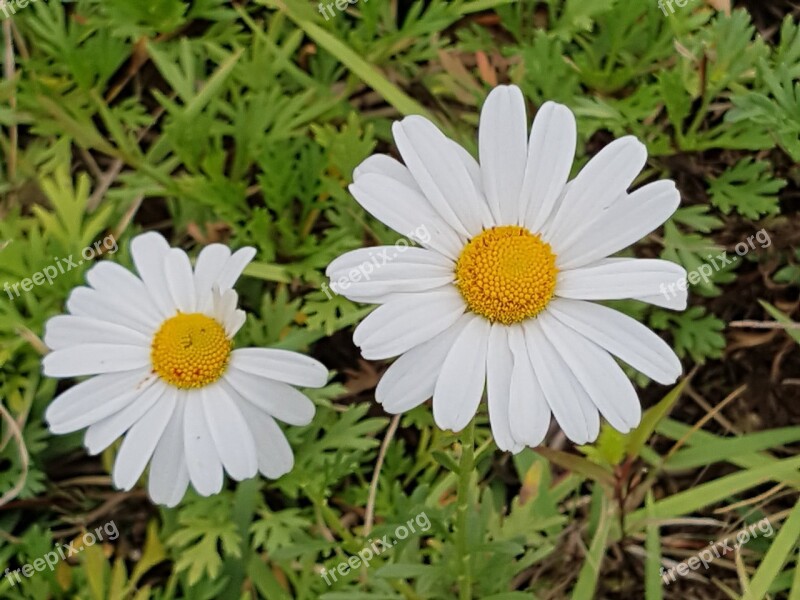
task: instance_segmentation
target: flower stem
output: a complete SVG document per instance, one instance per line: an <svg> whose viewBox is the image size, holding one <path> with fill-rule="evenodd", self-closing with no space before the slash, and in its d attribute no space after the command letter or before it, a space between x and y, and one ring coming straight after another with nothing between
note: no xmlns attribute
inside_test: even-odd
<svg viewBox="0 0 800 600"><path fill-rule="evenodd" d="M467 519L470 502L470 486L471 478L474 468L474 419L464 430L462 434L462 446L459 467L459 477L457 493L457 517L456 544L459 557L459 574L458 578L459 590L459 600L472 600L472 584L471 559L468 538L468 530Z"/></svg>

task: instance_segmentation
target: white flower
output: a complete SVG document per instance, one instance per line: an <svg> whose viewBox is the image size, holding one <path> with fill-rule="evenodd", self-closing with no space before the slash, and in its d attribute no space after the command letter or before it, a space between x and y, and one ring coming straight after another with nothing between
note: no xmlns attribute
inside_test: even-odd
<svg viewBox="0 0 800 600"><path fill-rule="evenodd" d="M406 411L433 397L434 420L442 429L460 430L473 419L486 386L490 421L498 447L513 451L542 443L553 414L566 435L577 444L595 440L599 431L599 411L615 429L626 433L640 422L641 410L635 389L612 355L662 384L674 382L683 368L670 346L638 321L593 301L632 298L673 309L685 309L687 296L675 284L687 275L683 268L668 261L607 258L656 229L675 211L681 199L673 181L660 181L626 192L646 163L646 147L632 136L616 140L601 151L568 183L577 140L575 118L568 108L548 101L539 109L528 141L524 100L517 86L500 86L488 96L480 118L479 145L480 163L423 117L412 116L394 124L393 135L405 165L383 154L370 157L355 170L351 193L369 213L399 233L415 238L423 248L390 247L355 250L336 259L327 270L333 290L355 301L380 304L358 327L353 337L366 359L384 359L401 355L380 380L375 397L390 414Z"/></svg>
<svg viewBox="0 0 800 600"><path fill-rule="evenodd" d="M204 496L219 493L223 484L223 469L236 481L254 477L258 471L272 479L291 471L294 455L275 419L294 425L307 425L316 411L311 400L291 386L322 387L327 381L327 369L317 361L297 353L274 349L233 349L232 338L245 322L245 313L237 308L237 294L231 288L256 253L249 247L233 253L220 243L203 248L193 269L185 251L170 248L162 236L149 232L132 239L131 253L140 278L119 265L108 261L99 263L86 274L89 286L74 289L67 302L68 315L56 316L46 323L45 343L53 350L43 360L44 374L53 377L95 376L60 394L45 411L51 432L61 434L86 428L85 445L92 454L99 453L125 433L113 470L114 485L131 490L150 461L149 492L154 502L174 506L183 498L189 482Z"/></svg>

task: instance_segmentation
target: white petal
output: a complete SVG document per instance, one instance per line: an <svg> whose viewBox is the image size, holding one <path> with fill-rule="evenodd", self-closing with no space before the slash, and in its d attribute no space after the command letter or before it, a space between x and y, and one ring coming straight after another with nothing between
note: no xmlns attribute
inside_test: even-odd
<svg viewBox="0 0 800 600"><path fill-rule="evenodd" d="M90 425L86 432L84 443L90 454L97 454L109 446L127 431L148 411L166 395L169 386L157 379L154 383L137 395L121 409L105 418Z"/></svg>
<svg viewBox="0 0 800 600"><path fill-rule="evenodd" d="M226 389L234 395L239 395L263 411L277 419L292 425L301 426L307 425L312 421L315 411L315 407L312 401L299 391L289 385L241 371L231 365L222 379Z"/></svg>
<svg viewBox="0 0 800 600"><path fill-rule="evenodd" d="M104 297L108 297L117 306L121 307L130 317L148 328L155 328L162 320L157 307L151 298L143 282L132 273L120 265L109 261L102 261L91 268L86 275L87 282Z"/></svg>
<svg viewBox="0 0 800 600"><path fill-rule="evenodd" d="M238 304L238 294L232 289L227 289L222 293L216 283L212 286L211 299L211 309L205 313L222 325L228 338L232 339L246 321L246 313L236 308Z"/></svg>
<svg viewBox="0 0 800 600"><path fill-rule="evenodd" d="M129 430L122 443L114 464L113 477L114 484L118 489L128 490L132 489L143 472L171 418L177 402L177 388L168 388L163 395Z"/></svg>
<svg viewBox="0 0 800 600"><path fill-rule="evenodd" d="M385 175L368 173L359 178L357 182L348 187L350 192L362 207L374 217L401 235L412 237L423 246L437 251L453 259L457 258L464 244L465 237L460 237L451 223L447 222L435 212L421 192ZM424 235L420 236L419 231L421 227Z"/></svg>
<svg viewBox="0 0 800 600"><path fill-rule="evenodd" d="M331 281L331 290L355 301L380 302L391 294L428 291L453 282L455 277L455 263L439 253L421 248L386 246L375 248L365 248L349 252L336 259L328 266L326 273Z"/></svg>
<svg viewBox="0 0 800 600"><path fill-rule="evenodd" d="M376 399L389 414L398 414L412 409L433 396L435 385L448 352L470 318L463 314L456 323L433 338L413 348L401 356L388 368L379 381L375 393Z"/></svg>
<svg viewBox="0 0 800 600"><path fill-rule="evenodd" d="M680 195L673 181L664 180L649 184L618 200L595 220L590 223L590 227L568 244L561 243L556 249L557 259L557 267L561 270L567 270L590 264L626 248L656 229L674 213L680 202Z"/></svg>
<svg viewBox="0 0 800 600"><path fill-rule="evenodd" d="M560 297L582 300L611 300L644 297L661 293L668 299L668 285L675 287L678 281L686 279L686 270L679 265L665 260L649 259L628 259L624 258L605 261L559 273L555 294Z"/></svg>
<svg viewBox="0 0 800 600"><path fill-rule="evenodd" d="M395 263L402 263L424 267L438 267L452 270L455 266L455 261L445 257L437 252L415 247L383 246L376 246L354 250L339 256L330 263L326 270L326 275L331 277L337 274L348 273L354 269L363 270L362 277L372 277L378 274L377 272ZM375 273L369 272L368 264L371 264Z"/></svg>
<svg viewBox="0 0 800 600"><path fill-rule="evenodd" d="M435 211L460 234L469 237L476 235L485 227L490 227L494 224L491 213L480 191L476 189L473 180L462 159L452 146L452 142L431 122L421 116L409 116L393 125L394 138L404 161Z"/></svg>
<svg viewBox="0 0 800 600"><path fill-rule="evenodd" d="M184 418L187 401L197 401L196 397L188 400L186 391L176 391L177 403L165 430L159 440L154 452L149 472L148 489L150 495L154 502L172 507L178 504L185 494L189 481L189 476L184 447Z"/></svg>
<svg viewBox="0 0 800 600"><path fill-rule="evenodd" d="M683 371L680 361L668 344L644 325L634 319L615 310L595 303L555 298L548 305L547 310L560 321L639 371L658 382L664 384L673 384Z"/></svg>
<svg viewBox="0 0 800 600"><path fill-rule="evenodd" d="M595 439L599 432L599 413L584 390L545 334L538 319L524 322L525 337L531 362L537 379L553 414L566 436L576 444L584 444Z"/></svg>
<svg viewBox="0 0 800 600"><path fill-rule="evenodd" d="M627 433L639 424L641 417L641 407L634 387L621 368L607 352L562 323L546 311L537 317L546 335L601 413L614 428L623 433Z"/></svg>
<svg viewBox="0 0 800 600"><path fill-rule="evenodd" d="M676 285L667 289L666 293L646 296L641 296L633 297L633 299L660 307L672 310L685 310L688 302L688 290L679 290Z"/></svg>
<svg viewBox="0 0 800 600"><path fill-rule="evenodd" d="M591 159L571 183L563 199L550 221L543 230L543 238L558 248L581 236L604 211L623 196L645 165L647 157L646 147L633 136L626 136L612 142Z"/></svg>
<svg viewBox="0 0 800 600"><path fill-rule="evenodd" d="M169 293L165 270L165 259L170 250L169 244L159 233L149 232L136 236L131 242L131 254L137 270L153 302L158 309L162 317L168 317L174 315L176 307Z"/></svg>
<svg viewBox="0 0 800 600"><path fill-rule="evenodd" d="M475 188L484 199L485 202L485 198L482 194L483 184L481 168L477 160L462 146L451 139L451 146L467 170ZM493 217L493 224L497 224Z"/></svg>
<svg viewBox="0 0 800 600"><path fill-rule="evenodd" d="M442 366L435 388L433 398L433 409L434 419L439 428L459 431L467 425L475 415L483 393L486 376L486 364L489 333L492 326L487 319L472 315L454 342Z"/></svg>
<svg viewBox="0 0 800 600"><path fill-rule="evenodd" d="M422 195L422 192L407 167L395 159L387 155L379 154L375 154L364 160L354 171L353 176L354 182L356 182L365 175L372 174L384 175L391 178Z"/></svg>
<svg viewBox="0 0 800 600"><path fill-rule="evenodd" d="M665 283L665 288L661 289L659 284L659 293L648 295L633 295L629 298L673 310L685 310L688 299L688 289L679 289L677 284L678 279L671 279ZM602 259L588 266L592 267L616 263L620 263L639 259L619 258L614 257ZM665 267L668 269L676 268L675 273L681 273L679 279L687 280L685 269L674 263L669 262L672 267ZM558 290L556 290L556 296L558 296Z"/></svg>
<svg viewBox="0 0 800 600"><path fill-rule="evenodd" d="M57 350L81 344L113 344L141 346L150 347L151 339L140 332L121 325L88 317L82 317L70 315L58 315L48 320L45 326L44 342L50 349Z"/></svg>
<svg viewBox="0 0 800 600"><path fill-rule="evenodd" d="M235 310L226 320L224 324L225 331L229 338L233 338L236 334L246 322L246 313L242 310Z"/></svg>
<svg viewBox="0 0 800 600"><path fill-rule="evenodd" d="M540 445L544 440L550 426L551 416L551 411L541 385L535 373L531 360L529 350L522 327L511 327L509 333L509 341L513 355L513 369L510 382L510 395L509 406L510 430L514 440L518 443L533 447Z"/></svg>
<svg viewBox="0 0 800 600"><path fill-rule="evenodd" d="M142 368L150 365L150 348L143 346L130 346L118 344L81 344L71 347L53 351L46 355L42 361L43 373L50 377L74 377L128 371Z"/></svg>
<svg viewBox="0 0 800 600"><path fill-rule="evenodd" d="M570 109L565 106L551 102L547 102L540 107L536 115L531 132L528 148L527 161L520 199L519 213L522 224L532 231L537 232L544 226L562 195L568 180L574 159L577 137L576 119Z"/></svg>
<svg viewBox="0 0 800 600"><path fill-rule="evenodd" d="M219 278L227 262L231 258L231 253L228 247L222 244L215 243L204 247L199 254L195 265L194 272L195 289L197 294L197 309L201 312L207 311L211 305L211 292L212 286Z"/></svg>
<svg viewBox="0 0 800 600"><path fill-rule="evenodd" d="M149 369L140 369L135 371L102 375L89 379L70 388L54 399L44 414L52 433L61 434L76 431L103 419L120 410L156 381L156 377L150 375Z"/></svg>
<svg viewBox="0 0 800 600"><path fill-rule="evenodd" d="M510 427L509 402L511 386L511 378L514 360L509 344L508 336L509 328L500 324L493 324L489 337L486 369L487 373L487 397L490 422L492 433L498 448L504 451L518 452L524 447L513 438Z"/></svg>
<svg viewBox="0 0 800 600"><path fill-rule="evenodd" d="M254 258L256 254L255 248L249 247L245 247L233 253L226 262L221 272L214 283L217 284L222 292L232 288L243 272L246 267Z"/></svg>
<svg viewBox="0 0 800 600"><path fill-rule="evenodd" d="M187 254L181 249L173 248L166 254L164 271L170 293L174 304L180 312L193 313L196 309L196 294L194 278L192 267Z"/></svg>
<svg viewBox="0 0 800 600"><path fill-rule="evenodd" d="M328 381L328 370L322 363L308 356L295 352L279 349L257 348L244 348L232 351L230 363L231 367L251 374L297 386L313 388L323 387Z"/></svg>
<svg viewBox="0 0 800 600"><path fill-rule="evenodd" d="M212 287L212 308L210 316L220 322L224 321L236 308L238 301L238 294L232 289L221 291L215 283Z"/></svg>
<svg viewBox="0 0 800 600"><path fill-rule="evenodd" d="M207 496L221 492L223 483L223 471L222 464L216 449L206 418L202 399L192 392L186 403L184 417L184 448L189 475L192 485L200 495ZM221 389L217 394L222 395Z"/></svg>
<svg viewBox="0 0 800 600"><path fill-rule="evenodd" d="M147 318L130 303L121 301L114 296L97 291L88 287L78 287L73 289L66 303L67 311L73 315L97 319L130 328L150 337L157 329L161 321L152 321ZM152 300L148 298L147 302L152 304Z"/></svg>
<svg viewBox="0 0 800 600"><path fill-rule="evenodd" d="M222 386L209 386L200 390L202 402L210 432L218 455L224 468L233 479L239 481L256 476L258 468L255 441L251 429L231 396L226 392Z"/></svg>
<svg viewBox="0 0 800 600"><path fill-rule="evenodd" d="M525 102L520 89L515 86L496 86L487 98L481 111L479 129L479 155L483 186L487 201L496 223L516 224L520 218L519 203L528 152L527 139L527 120Z"/></svg>
<svg viewBox="0 0 800 600"><path fill-rule="evenodd" d="M397 356L437 335L452 325L465 310L464 300L454 286L446 286L440 290L399 296L379 307L364 319L354 332L353 340L361 349L364 358L377 360Z"/></svg>
<svg viewBox="0 0 800 600"><path fill-rule="evenodd" d="M244 417L250 425L253 431L258 432L255 438L259 471L265 476L271 479L276 479L289 472L294 464L294 458L292 450L283 432L274 419L262 411L257 409L248 402L242 399L238 399L237 404Z"/></svg>

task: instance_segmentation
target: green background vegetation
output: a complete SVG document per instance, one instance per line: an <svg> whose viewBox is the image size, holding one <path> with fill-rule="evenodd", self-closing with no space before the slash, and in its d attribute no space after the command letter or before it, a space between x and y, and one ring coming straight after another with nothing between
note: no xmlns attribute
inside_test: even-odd
<svg viewBox="0 0 800 600"><path fill-rule="evenodd" d="M127 243L137 232L156 229L193 254L210 240L257 247L259 255L236 287L250 316L236 343L310 352L336 371L330 386L310 393L319 410L311 426L286 431L297 455L294 471L277 481L249 480L208 499L190 493L175 510L152 506L141 485L128 494L112 490L108 473L116 448L91 458L82 450L80 434L51 437L42 422L43 410L64 384L40 375L43 323L62 309L70 289L82 283L88 263L16 299L0 296L0 567L18 567L112 519L121 531L118 540L96 545L15 587L0 578L0 599L240 598L354 600L402 599L779 598L799 599L800 471L800 332L795 326L800 268L798 198L800 140L800 28L789 2L753 2L726 14L726 2L694 0L667 16L650 0L444 1L363 0L326 21L311 0L222 1L39 0L2 23L4 76L0 88L0 282L14 283L112 233L121 247L111 259L130 267ZM566 103L577 113L580 139L576 170L612 138L633 133L646 143L651 157L639 182L675 178L685 201L665 227L630 250L631 255L668 258L691 270L764 228L773 240L692 289L690 309L680 314L633 302L613 303L665 335L684 361L687 375L671 393L633 373L648 411L641 427L626 437L607 429L592 447L574 448L556 431L545 448L513 456L496 451L483 408L474 428L459 438L435 429L429 405L403 416L395 433L372 393L383 365L360 361L349 331L370 310L321 291L326 264L348 249L396 241L396 235L367 216L346 190L353 168L374 151L391 152L390 122L405 114L426 114L474 154L479 106L493 84L518 83L532 113L546 99ZM686 558L767 516L777 535L753 540L741 551L663 589L658 568ZM433 526L384 553L371 564L328 587L320 574L424 510ZM376 469L382 441L386 440L385 461ZM364 529L371 510L375 526Z"/></svg>

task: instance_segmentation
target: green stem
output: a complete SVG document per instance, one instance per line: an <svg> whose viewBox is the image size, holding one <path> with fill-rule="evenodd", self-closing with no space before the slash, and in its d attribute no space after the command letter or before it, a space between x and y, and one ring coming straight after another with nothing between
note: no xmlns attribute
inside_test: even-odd
<svg viewBox="0 0 800 600"><path fill-rule="evenodd" d="M459 477L457 493L457 519L456 544L459 557L459 574L458 578L459 590L459 600L472 600L472 584L471 561L468 539L468 532L467 519L469 506L470 486L471 479L474 468L474 419L464 430L462 434L462 447L459 465Z"/></svg>

